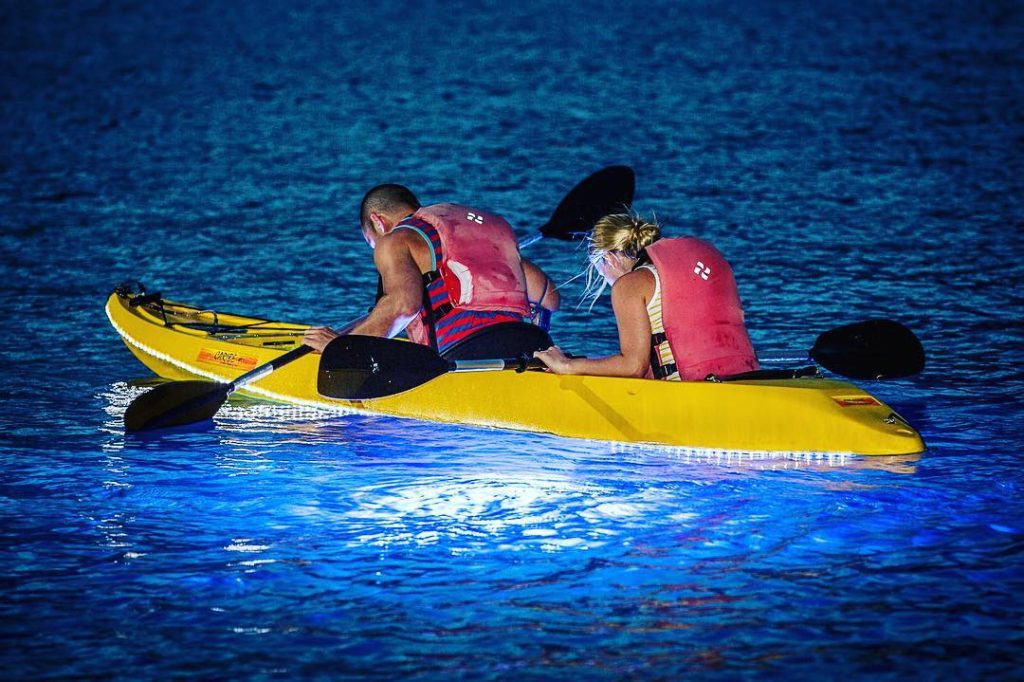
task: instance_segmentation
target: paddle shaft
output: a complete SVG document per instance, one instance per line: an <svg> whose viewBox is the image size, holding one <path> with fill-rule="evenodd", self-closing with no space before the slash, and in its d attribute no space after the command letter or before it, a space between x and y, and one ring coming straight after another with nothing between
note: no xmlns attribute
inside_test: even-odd
<svg viewBox="0 0 1024 682"><path fill-rule="evenodd" d="M544 234L536 233L519 242L519 248L526 248L540 241L544 238Z"/></svg>
<svg viewBox="0 0 1024 682"><path fill-rule="evenodd" d="M312 352L313 348L303 344L264 364L240 376L228 384L227 391L228 395L247 385L263 378L280 368ZM362 316L347 323L337 332L345 335L366 318Z"/></svg>
<svg viewBox="0 0 1024 682"><path fill-rule="evenodd" d="M520 357L511 359L454 360L449 363L450 371L459 372L491 371L512 369L518 372L522 372L528 369L544 367L543 363L535 358Z"/></svg>
<svg viewBox="0 0 1024 682"><path fill-rule="evenodd" d="M251 370L232 381L228 386L228 395L239 389L251 383L259 380L270 374L281 367L288 364L293 361L310 353L314 349L305 345L301 345L296 348L278 357L271 361Z"/></svg>
<svg viewBox="0 0 1024 682"><path fill-rule="evenodd" d="M536 233L526 238L519 242L519 247L524 248L528 247L544 239L547 235L540 233ZM571 232L565 234L585 236L586 233L581 233Z"/></svg>
<svg viewBox="0 0 1024 682"><path fill-rule="evenodd" d="M763 364L775 364L798 363L802 363L813 360L806 355L801 356L781 357L774 357L758 358L759 362Z"/></svg>

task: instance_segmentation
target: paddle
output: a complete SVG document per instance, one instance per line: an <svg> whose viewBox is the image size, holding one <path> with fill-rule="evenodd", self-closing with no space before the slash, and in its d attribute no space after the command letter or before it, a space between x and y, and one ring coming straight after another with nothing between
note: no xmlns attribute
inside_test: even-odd
<svg viewBox="0 0 1024 682"><path fill-rule="evenodd" d="M910 376L918 373L924 368L925 356L920 340L905 326L895 321L886 319L874 319L846 325L829 330L819 335L805 356L760 358L762 364L772 364L804 362L810 359L836 374L855 379L889 379Z"/></svg>
<svg viewBox="0 0 1024 682"><path fill-rule="evenodd" d="M229 383L200 380L179 381L162 384L136 398L127 408L124 417L126 431L143 431L189 424L211 418L233 392L266 376L277 369L311 352L309 346L300 346L277 358L246 373ZM539 234L520 245L527 246L544 237L549 236L565 240L571 240L588 231L594 222L605 214L627 209L632 200L635 188L635 177L631 168L624 166L610 166L593 173L579 183L563 198L549 221L542 226ZM343 327L338 333L345 334L360 322L362 317Z"/></svg>
<svg viewBox="0 0 1024 682"><path fill-rule="evenodd" d="M510 369L520 371L545 366L539 360L524 357L509 359L483 360L446 360L428 346L392 339L348 334L331 341L323 351L318 378L318 393L328 397L351 400L362 400L390 396L419 386L449 372L504 370Z"/></svg>
<svg viewBox="0 0 1024 682"><path fill-rule="evenodd" d="M906 377L919 373L925 366L925 354L920 340L905 326L895 321L886 319L874 319L841 326L822 333L808 352L810 358L833 373L856 379L885 379Z"/></svg>
<svg viewBox="0 0 1024 682"><path fill-rule="evenodd" d="M309 346L301 345L227 383L204 380L184 380L161 384L134 399L127 409L124 416L125 430L130 432L151 430L190 424L212 418L233 392L268 375L274 371L313 351ZM341 328L340 333L346 333L364 319L361 317L348 323Z"/></svg>
<svg viewBox="0 0 1024 682"><path fill-rule="evenodd" d="M603 216L628 210L633 200L635 189L635 173L629 166L615 165L606 167L592 174L573 187L558 205L548 222L541 226L538 233L522 241L519 247L524 248L546 237L552 237L565 241L575 241L584 238L598 220Z"/></svg>
<svg viewBox="0 0 1024 682"><path fill-rule="evenodd" d="M388 339L360 336L344 336L332 341L323 351L318 378L318 393L328 397L351 400L365 400L384 397L415 388L449 372L515 369L519 371L544 365L531 359L448 361L426 346ZM840 327L821 333L809 353L811 358L834 373L858 379L898 378L920 372L924 365L924 354L920 342L909 329L892 320L870 320Z"/></svg>

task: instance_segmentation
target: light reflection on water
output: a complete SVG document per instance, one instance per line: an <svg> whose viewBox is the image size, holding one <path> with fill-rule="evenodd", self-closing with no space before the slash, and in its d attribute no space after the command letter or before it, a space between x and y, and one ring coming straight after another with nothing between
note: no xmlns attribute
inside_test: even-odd
<svg viewBox="0 0 1024 682"><path fill-rule="evenodd" d="M127 437L119 427L120 414L140 389L119 382L98 393L106 423L102 459L76 469L70 513L89 508L67 549L72 557L92 557L88 583L116 586L112 602L100 592L82 592L80 578L46 586L45 619L60 618L62 600L96 610L91 632L103 633L131 624L132 647L197 649L209 656L251 638L274 667L295 673L309 646L358 666L386 665L390 672L430 676L440 647L456 660L578 677L602 670L617 678L627 669L680 673L758 666L762 656L792 663L804 659L808 640L820 652L811 658L826 665L835 646L913 637L930 623L917 606L936 594L975 631L998 628L1002 618L977 606L980 589L1003 594L1020 574L988 565L981 557L1014 547L1016 523L984 513L974 520L944 521L942 510L961 503L959 491L928 482L928 454L919 459L740 453L636 447L362 415L336 416L246 400L232 401L210 426L147 437ZM941 588L940 580L960 583L956 597ZM173 627L176 636L162 639L159 627ZM910 648L891 655L917 660Z"/></svg>
<svg viewBox="0 0 1024 682"><path fill-rule="evenodd" d="M228 403L213 423L198 428L112 438L108 452L122 450L126 440L169 461L172 456L189 469L203 463L208 476L253 479L253 484L269 481L296 489L270 492L283 500L275 515L289 517L288 528L298 523L343 528L348 546L394 549L444 545L453 553L594 550L610 542L629 542L630 533L655 523L685 527L702 521L692 504L705 505L703 487L756 483L768 475L789 472L797 485L836 491L870 490L879 483L828 473L859 470L911 476L919 456L861 457L831 453L758 453L604 443L479 428L435 424L377 416L339 416L328 412L242 399ZM117 383L103 396L110 400L109 414L116 420L139 390ZM121 457L108 457L111 486L132 487ZM272 546L233 539L227 550L263 552ZM188 462L189 450L210 462ZM107 425L116 434L117 423Z"/></svg>

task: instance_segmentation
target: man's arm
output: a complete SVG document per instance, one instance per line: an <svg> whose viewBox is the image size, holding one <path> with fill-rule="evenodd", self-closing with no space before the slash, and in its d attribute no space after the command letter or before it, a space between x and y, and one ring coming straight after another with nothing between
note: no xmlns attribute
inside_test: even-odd
<svg viewBox="0 0 1024 682"><path fill-rule="evenodd" d="M354 328L351 333L371 336L392 337L404 330L420 311L423 300L423 285L422 275L413 256L412 246L423 239L410 230L400 230L378 240L374 253L375 264L382 280L384 293L365 320Z"/></svg>
<svg viewBox="0 0 1024 682"><path fill-rule="evenodd" d="M383 282L384 295L380 298L369 315L345 333L384 337L391 337L401 332L417 315L422 305L423 295L421 272L412 254L412 248L417 242L422 243L422 239L411 231L401 230L377 240L374 255L375 264ZM326 327L313 327L306 331L303 341L318 352L340 334Z"/></svg>

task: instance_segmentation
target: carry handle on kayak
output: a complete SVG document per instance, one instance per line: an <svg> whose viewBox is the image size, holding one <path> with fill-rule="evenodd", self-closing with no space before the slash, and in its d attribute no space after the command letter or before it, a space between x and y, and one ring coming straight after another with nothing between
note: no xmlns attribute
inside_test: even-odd
<svg viewBox="0 0 1024 682"><path fill-rule="evenodd" d="M129 298L128 305L132 308L145 305L156 302L161 300L162 294L159 292L153 292L134 296Z"/></svg>

